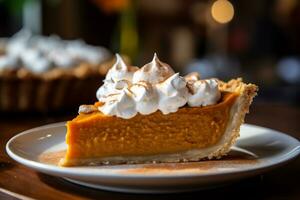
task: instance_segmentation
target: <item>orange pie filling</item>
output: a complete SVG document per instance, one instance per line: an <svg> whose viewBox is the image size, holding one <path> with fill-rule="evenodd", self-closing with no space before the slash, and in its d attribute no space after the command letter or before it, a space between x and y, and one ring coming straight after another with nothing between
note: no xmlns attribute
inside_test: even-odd
<svg viewBox="0 0 300 200"><path fill-rule="evenodd" d="M129 120L124 119L113 116L107 116L98 111L87 114L79 114L74 120L67 122L67 129L66 142L68 146L67 152L65 157L60 164L66 166L91 163L95 160L118 156L117 157L153 156L164 154L172 154L197 149L207 148L216 145L221 139L225 131L230 118L230 111L239 94L232 92L222 92L221 100L217 104L203 107L182 107L175 113L165 115L158 111L149 115L143 115L139 114Z"/></svg>

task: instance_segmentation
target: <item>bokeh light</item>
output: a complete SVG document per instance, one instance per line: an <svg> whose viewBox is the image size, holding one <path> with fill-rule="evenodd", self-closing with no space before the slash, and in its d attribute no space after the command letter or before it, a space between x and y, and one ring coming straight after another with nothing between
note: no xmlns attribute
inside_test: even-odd
<svg viewBox="0 0 300 200"><path fill-rule="evenodd" d="M233 18L234 14L234 8L232 4L227 0L218 0L214 2L211 9L211 12L213 19L219 23L223 23L222 24L230 22Z"/></svg>

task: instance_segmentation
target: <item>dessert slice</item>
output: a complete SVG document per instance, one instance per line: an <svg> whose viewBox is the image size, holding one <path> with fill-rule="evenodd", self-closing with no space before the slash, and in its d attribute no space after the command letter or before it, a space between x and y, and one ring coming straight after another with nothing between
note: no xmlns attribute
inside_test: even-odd
<svg viewBox="0 0 300 200"><path fill-rule="evenodd" d="M80 107L78 116L67 124L66 142L68 146L65 158L61 160L60 165L65 166L134 163L165 162L177 162L196 161L206 158L219 158L227 153L239 135L239 130L253 98L256 94L257 86L243 83L241 79L232 80L226 83L215 79L201 80L196 72L185 77L181 77L173 72L169 65L160 62L155 54L153 61L140 69L126 66L119 56L116 63L109 72L104 83L97 92L98 102L93 105L84 105Z"/></svg>

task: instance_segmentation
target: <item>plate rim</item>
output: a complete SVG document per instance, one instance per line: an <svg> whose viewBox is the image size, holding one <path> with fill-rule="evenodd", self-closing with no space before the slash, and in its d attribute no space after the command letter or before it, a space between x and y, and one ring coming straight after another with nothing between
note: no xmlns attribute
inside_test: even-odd
<svg viewBox="0 0 300 200"><path fill-rule="evenodd" d="M227 176L238 174L242 174L257 173L261 172L278 167L296 158L300 153L300 143L298 139L279 131L269 128L245 123L241 126L247 126L245 127L264 129L268 131L272 131L272 134L277 134L281 137L286 137L290 140L296 142L295 147L283 156L279 158L274 162L269 162L266 164L261 165L250 168L245 168L235 171L219 171L203 173L195 174L196 173L176 174L133 174L111 173L99 172L99 171L92 173L84 169L80 169L80 167L72 168L62 167L43 163L27 159L14 153L10 146L14 140L24 135L29 134L34 131L42 129L52 128L65 126L66 122L58 122L54 123L48 124L40 126L23 131L10 138L6 145L6 151L9 156L18 163L27 167L43 173L49 174L60 177L63 176L67 177L74 176L91 176L105 178L115 178L119 179L134 178L138 179L140 178L145 179L162 178L166 179L175 178L208 177L213 177L222 175Z"/></svg>

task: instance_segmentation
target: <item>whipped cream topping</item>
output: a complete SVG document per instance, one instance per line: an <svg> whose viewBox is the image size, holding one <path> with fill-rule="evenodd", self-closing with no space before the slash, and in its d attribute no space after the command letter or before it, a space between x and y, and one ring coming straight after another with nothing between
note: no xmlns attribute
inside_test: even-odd
<svg viewBox="0 0 300 200"><path fill-rule="evenodd" d="M145 115L151 114L159 110L164 114L167 114L175 112L181 107L186 105L193 107L212 105L217 103L221 96L220 92L218 88L218 83L216 79L212 79L200 80L200 77L198 73L191 73L184 77L180 76L179 73L174 73L173 69L168 64L161 62L155 53L153 60L149 63L140 68L129 66L128 67L121 57L117 54L117 61L108 72L103 84L97 91L96 95L99 101L105 103L101 106L97 108L103 113L110 116L115 116L127 119L134 117L138 113Z"/></svg>
<svg viewBox="0 0 300 200"><path fill-rule="evenodd" d="M36 35L34 35L30 32L26 30L22 30L6 41L5 50L5 54L0 57L0 69L12 69L20 67L24 67L35 73L42 73L54 67L67 68L76 66L82 62L87 62L93 64L98 64L109 58L110 54L105 48L88 45L81 40L63 40L57 36L53 35L48 37Z"/></svg>

